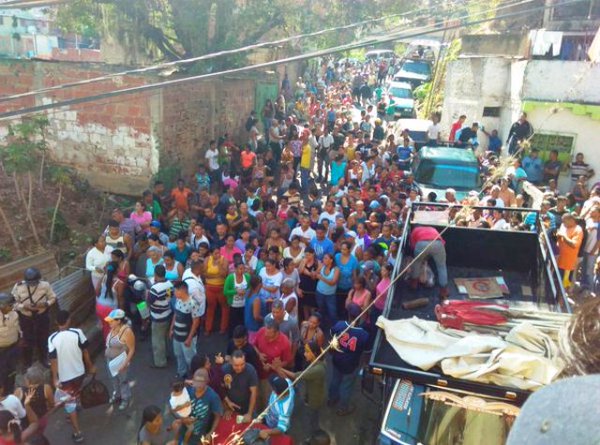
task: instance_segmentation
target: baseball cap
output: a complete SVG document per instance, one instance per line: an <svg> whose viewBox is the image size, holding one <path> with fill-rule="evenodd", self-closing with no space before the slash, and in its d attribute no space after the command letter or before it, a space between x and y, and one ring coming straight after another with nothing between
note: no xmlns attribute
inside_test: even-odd
<svg viewBox="0 0 600 445"><path fill-rule="evenodd" d="M125 313L123 310L119 309L113 309L105 319L105 321L109 322L110 321L121 320L125 318Z"/></svg>
<svg viewBox="0 0 600 445"><path fill-rule="evenodd" d="M374 200L370 203L369 207L372 209L376 209L380 207L381 205L378 201Z"/></svg>
<svg viewBox="0 0 600 445"><path fill-rule="evenodd" d="M375 265L373 260L367 260L362 266L363 271L367 271L371 270L371 271L375 269Z"/></svg>
<svg viewBox="0 0 600 445"><path fill-rule="evenodd" d="M196 371L193 376L190 383L193 387L206 386L208 383L208 377L205 372L200 372Z"/></svg>
<svg viewBox="0 0 600 445"><path fill-rule="evenodd" d="M155 220L154 220L150 223L150 227L159 228L161 227L161 225L159 221Z"/></svg>
<svg viewBox="0 0 600 445"><path fill-rule="evenodd" d="M523 406L508 436L507 445L543 445L568 443L572 445L584 445L597 443L600 433L600 424L596 420L598 398L600 394L600 375L595 374L562 379L548 386L544 387L532 394Z"/></svg>

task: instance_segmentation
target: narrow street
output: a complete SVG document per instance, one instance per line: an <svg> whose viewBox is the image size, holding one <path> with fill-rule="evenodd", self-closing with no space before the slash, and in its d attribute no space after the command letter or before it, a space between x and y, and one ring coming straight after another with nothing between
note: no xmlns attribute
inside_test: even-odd
<svg viewBox="0 0 600 445"><path fill-rule="evenodd" d="M170 383L175 375L174 361L170 359L168 369L153 369L149 367L151 360L150 340L143 342L139 342L132 368L131 376L133 392L133 401L127 412L120 412L114 407L105 405L80 412L80 421L86 444L91 445L113 444L131 445L136 444L136 437L143 409L146 405L154 404L167 410ZM360 393L360 385L357 384L353 402L356 407L355 413L347 417L340 417L335 414L335 408L323 407L321 427L331 433L338 445L365 445L374 443L379 413L378 408ZM52 444L70 443L71 428L62 409L51 415L46 433L47 437ZM302 398L297 396L294 415L290 432L296 443L301 443L312 429L307 417L303 413ZM215 333L207 339L202 333L199 337L198 350L212 357L217 353L226 349L226 337ZM102 356L98 356L95 361L99 379L106 384L109 382L107 369Z"/></svg>

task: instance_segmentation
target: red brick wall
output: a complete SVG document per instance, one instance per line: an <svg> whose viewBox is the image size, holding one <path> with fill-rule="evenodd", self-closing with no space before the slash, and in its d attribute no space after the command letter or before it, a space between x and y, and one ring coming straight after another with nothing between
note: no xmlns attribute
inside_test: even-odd
<svg viewBox="0 0 600 445"><path fill-rule="evenodd" d="M180 161L185 174L191 174L200 160L209 141L228 131L239 143L246 139L245 120L254 107L255 93L255 80L251 77L215 79L201 81L145 92L114 97L48 111L50 122L48 138L53 158L58 162L75 168L94 185L100 189L121 193L136 194L147 187L153 174L159 170L159 147L171 158ZM112 72L109 66L60 62L0 61L0 97L101 76ZM51 102L57 102L164 80L155 76L122 76L86 85L53 91L9 102L0 102L0 112ZM7 122L0 121L0 134L6 131Z"/></svg>

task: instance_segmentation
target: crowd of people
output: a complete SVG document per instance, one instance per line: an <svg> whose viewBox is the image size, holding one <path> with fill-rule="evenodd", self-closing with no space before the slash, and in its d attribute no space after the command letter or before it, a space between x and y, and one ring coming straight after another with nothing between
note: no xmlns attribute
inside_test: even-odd
<svg viewBox="0 0 600 445"><path fill-rule="evenodd" d="M96 311L104 339L106 362L112 382L111 402L122 412L129 408L132 396L129 372L141 340L150 340L153 368L166 368L173 356L177 374L164 391L170 410L167 420L158 406L146 406L137 439L141 445L196 442L218 430L220 421L247 424L267 409L250 432L262 438L286 435L297 409L305 410L315 431L311 444L327 444L327 434L320 430L320 417L325 404L342 417L353 413L352 395L362 356L373 341L376 319L383 311L410 205L418 201L467 205L449 210L450 224L496 230L545 230L556 243L557 260L567 283L583 261L581 281L592 286L596 279L600 187L585 185L593 172L579 153L570 167L574 178L573 191L565 196L558 194L557 179L562 167L555 154L544 165L535 149L525 154L513 147L514 158L508 166L501 155L502 144L496 131L488 132L489 146L484 151L477 140L478 123L468 125L464 115L448 129L448 140L465 149L475 149L480 159L484 188L461 196L451 188L442 196L424 196L409 169L416 152L408 130L396 134L387 114L381 66L374 62L357 68L326 63L292 85L286 76L277 100L268 100L257 117L253 111L246 122L247 140L240 146L228 134L207 143L194 174L167 191L160 180L142 194L131 212L117 207L85 257L96 295ZM70 326L70 313L58 311L58 330L51 334L48 312L56 300L51 286L32 268L10 294L1 294L0 364L2 371L0 410L0 443L17 444L43 430L43 419L54 405L53 387L59 393L71 421L73 441L82 442L76 399L85 375L96 371L88 353L85 333ZM509 210L528 206L532 198L522 189L525 180L539 186L544 194L539 228L526 212ZM199 336L227 336L227 350L210 358L197 346ZM26 388L13 388L17 357L27 366ZM52 389L31 365L34 355L52 370ZM524 114L508 138L509 147L517 146L526 133ZM407 243L416 253L428 246L432 234L425 231ZM427 135L431 144L441 143L443 132L436 114ZM291 384L302 373L305 405L294 408L298 389ZM340 344L323 359L320 353L334 335ZM441 297L447 296L447 279L437 267ZM439 244L428 253L436 260ZM374 88L363 96L364 85Z"/></svg>

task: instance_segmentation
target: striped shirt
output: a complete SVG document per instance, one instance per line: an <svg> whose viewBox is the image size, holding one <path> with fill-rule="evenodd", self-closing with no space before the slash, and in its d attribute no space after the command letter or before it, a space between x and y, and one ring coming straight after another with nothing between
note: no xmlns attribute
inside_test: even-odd
<svg viewBox="0 0 600 445"><path fill-rule="evenodd" d="M187 218L183 219L185 220L180 220L179 218L175 217L171 222L170 224L170 228L169 235L172 236L178 237L180 232L187 232L189 228L191 221Z"/></svg>
<svg viewBox="0 0 600 445"><path fill-rule="evenodd" d="M173 284L169 281L162 282L157 282L150 288L148 296L148 301L150 305L150 310L151 320L154 322L165 322L170 320L172 313L170 302L173 294Z"/></svg>
<svg viewBox="0 0 600 445"><path fill-rule="evenodd" d="M278 396L275 392L271 392L269 399L269 406L271 406L265 418L265 424L270 428L276 428L285 433L289 428L290 422L294 407L295 392L293 388L292 383L289 379L285 379L288 385L288 391L285 397L275 402Z"/></svg>
<svg viewBox="0 0 600 445"><path fill-rule="evenodd" d="M181 299L177 299L175 306L175 317L173 333L173 338L175 341L184 342L190 334L192 327L193 319L201 316L198 303L194 299L190 298L186 301L182 301Z"/></svg>

